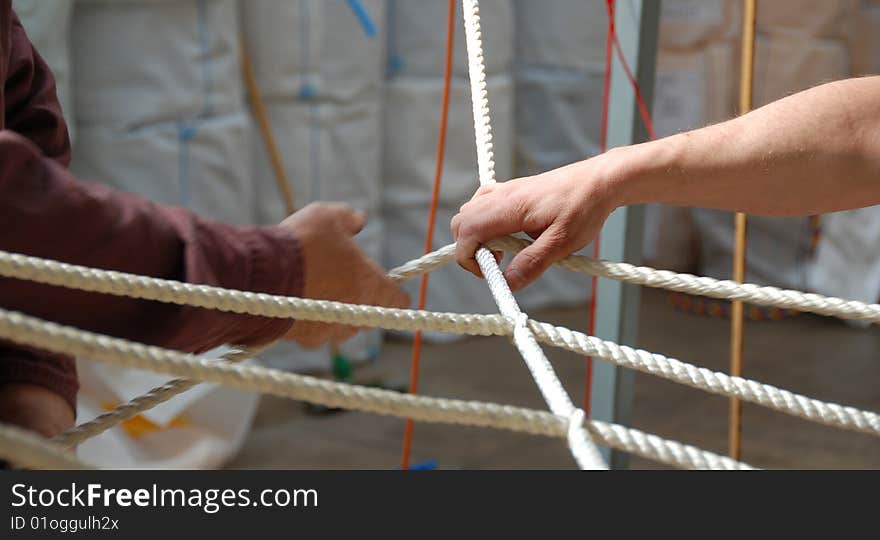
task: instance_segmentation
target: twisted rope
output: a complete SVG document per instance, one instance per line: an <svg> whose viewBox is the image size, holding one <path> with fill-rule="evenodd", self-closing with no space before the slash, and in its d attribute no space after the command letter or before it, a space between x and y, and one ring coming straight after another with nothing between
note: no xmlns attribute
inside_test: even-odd
<svg viewBox="0 0 880 540"><path fill-rule="evenodd" d="M174 379L118 406L53 438L53 442L65 448L72 448L91 438L95 437L108 430L189 390L197 385L199 381L188 379ZM228 362L235 362L250 358L258 354L268 346L233 351L221 359Z"/></svg>
<svg viewBox="0 0 880 540"><path fill-rule="evenodd" d="M495 428L566 439L572 428L569 418L546 412L499 404L427 397L328 381L266 368L229 363L145 345L84 331L17 313L0 309L0 337L47 350L83 356L130 368L147 369L199 381L220 383L226 386L325 405L425 421ZM591 420L586 427L602 444L640 456L683 468L746 469L752 467L700 449L621 426ZM32 447L38 447L40 459L49 452L58 453L58 446L27 433L27 451L16 444L22 440L16 433L0 430L0 456L16 463L26 462ZM28 464L37 467L45 464L35 461ZM69 460L64 467L77 464Z"/></svg>
<svg viewBox="0 0 880 540"><path fill-rule="evenodd" d="M880 304L873 304L787 289L717 279L623 263L598 260L583 256L572 255L559 260L556 265L570 271L598 276L632 284L725 300L739 300L758 305L790 309L849 320L860 320L875 324L880 322ZM405 280L443 266L454 260L455 244L449 244L432 253L409 262L393 270L394 275ZM530 245L531 241L509 236L490 241L487 246L492 249L516 253Z"/></svg>
<svg viewBox="0 0 880 540"><path fill-rule="evenodd" d="M500 315L457 314L383 308L269 295L190 284L95 269L18 255L0 252L0 275L91 291L250 314L328 322L340 322L357 326L458 333L473 335L512 335L514 322ZM594 338L567 329L530 321L530 325L540 341L564 347L580 354L592 355L613 363L683 383L727 397L736 396L744 400L767 406L788 414L846 429L854 429L880 437L877 414L831 403L826 403L746 379L735 378L641 350L632 349ZM399 274L413 276L419 261L428 260L430 266L438 263L430 258L407 263L408 270ZM590 264L612 264L590 260ZM584 261L568 261L578 266Z"/></svg>
<svg viewBox="0 0 880 540"><path fill-rule="evenodd" d="M513 342L521 355L552 412L569 419L570 428L567 432L568 446L581 469L608 469L607 465L589 434L583 427L583 411L576 408L528 326L528 317L519 307L492 253L484 247L476 252L477 261L501 314L514 320ZM478 0L463 0L463 10L478 167L480 185L495 184L491 121L480 27L479 4Z"/></svg>

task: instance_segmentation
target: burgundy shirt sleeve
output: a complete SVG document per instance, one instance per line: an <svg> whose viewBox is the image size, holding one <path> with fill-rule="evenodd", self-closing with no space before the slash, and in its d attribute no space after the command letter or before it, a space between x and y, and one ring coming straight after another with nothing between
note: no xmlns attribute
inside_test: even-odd
<svg viewBox="0 0 880 540"><path fill-rule="evenodd" d="M143 198L100 185L79 182L64 167L69 160L70 144L50 71L33 49L14 15L11 21L1 21L12 39L6 53L4 96L7 125L0 133L0 249L90 266L170 279L276 294L301 295L304 281L301 248L292 234L279 228L234 227L201 219L184 209L159 206ZM0 306L76 327L179 350L200 352L225 343L252 345L273 341L289 330L292 321L230 314L216 311L83 292L0 277ZM72 359L0 342L0 382L22 381L45 385L69 398L76 390ZM8 0L0 0L0 19L9 15Z"/></svg>

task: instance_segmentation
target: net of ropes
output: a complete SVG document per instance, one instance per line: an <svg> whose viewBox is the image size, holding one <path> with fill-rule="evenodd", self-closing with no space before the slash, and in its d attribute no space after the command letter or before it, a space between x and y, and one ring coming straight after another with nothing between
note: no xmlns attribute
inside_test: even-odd
<svg viewBox="0 0 880 540"><path fill-rule="evenodd" d="M599 445L681 468L734 470L754 468L737 460L617 424L588 419L567 394L540 346L544 343L716 394L760 405L779 412L842 429L880 436L880 414L816 399L755 381L730 375L532 319L519 308L490 249L516 253L529 244L528 240L505 236L478 250L476 257L498 309L498 314L470 314L387 308L224 289L98 269L0 251L0 276L85 291L251 315L420 332L440 332L480 336L508 336L524 360L549 409L543 411L487 402L427 397L325 380L237 362L260 351L238 350L221 359L211 359L89 332L0 308L0 337L19 344L165 374L176 378L49 441L10 425L0 425L0 457L16 465L31 468L86 468L92 465L75 457L69 449L204 381L329 406L423 421L508 430L563 439L580 469L607 469ZM557 264L567 270L649 287L874 323L880 322L880 306L803 292L678 273L572 255ZM491 128L477 0L464 0L464 18L480 184L495 183ZM401 282L413 278L452 262L455 245L448 245L390 271L388 276Z"/></svg>

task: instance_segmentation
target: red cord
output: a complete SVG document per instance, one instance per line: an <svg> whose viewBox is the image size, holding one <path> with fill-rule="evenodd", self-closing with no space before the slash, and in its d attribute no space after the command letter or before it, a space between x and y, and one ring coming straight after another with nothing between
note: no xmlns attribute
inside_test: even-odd
<svg viewBox="0 0 880 540"><path fill-rule="evenodd" d="M448 0L448 11L447 34L445 58L444 83L434 181L425 241L425 254L430 253L433 249L433 240L443 169L452 72L455 11L456 0ZM411 361L409 394L417 394L418 388L422 335L421 331L417 331L414 336ZM406 421L401 460L401 469L407 470L409 466L414 425L414 421L410 418ZM425 273L421 277L419 295L418 310L425 309L428 288L429 274Z"/></svg>

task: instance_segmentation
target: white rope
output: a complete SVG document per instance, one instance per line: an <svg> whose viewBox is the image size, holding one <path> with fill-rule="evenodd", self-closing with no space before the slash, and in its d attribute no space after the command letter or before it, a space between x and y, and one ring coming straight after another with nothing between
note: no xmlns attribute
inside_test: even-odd
<svg viewBox="0 0 880 540"><path fill-rule="evenodd" d="M0 251L0 276L89 291L241 313L282 318L306 318L318 313L325 319L310 319L348 324L365 321L360 315L376 316L389 329L410 330L421 329L416 321L428 312L409 310L393 310L323 301L229 290L205 285L196 285L120 272L102 270ZM570 256L559 261L558 265L569 270L641 285L721 299L736 300L846 319L880 323L880 305L767 286L745 284L621 263L597 260L581 256ZM389 278L407 280L449 263L454 257L455 245L451 244L390 271ZM464 314L438 313L430 331L454 333L462 333L463 326L478 321L487 325L478 335L498 334L499 316L481 316L463 320ZM530 243L525 240L506 236L489 242L490 248L516 252Z"/></svg>
<svg viewBox="0 0 880 540"><path fill-rule="evenodd" d="M581 422L575 420L583 418L583 411L576 408L528 326L528 318L520 309L492 253L483 247L477 251L476 258L501 314L515 321L513 341L523 358L551 411L570 420L571 429L567 433L567 441L571 451L581 469L608 469L606 463ZM464 23L479 175L480 185L487 185L495 183L491 122L481 37L479 6L478 0L463 0Z"/></svg>
<svg viewBox="0 0 880 540"><path fill-rule="evenodd" d="M583 355L596 357L617 365L648 373L712 393L728 397L735 397L787 414L838 428L880 436L880 415L874 412L822 401L752 380L731 376L643 350L620 345L565 328L530 320L530 327L539 340Z"/></svg>
<svg viewBox="0 0 880 540"><path fill-rule="evenodd" d="M662 289L725 300L738 300L758 305L790 309L849 320L860 320L875 324L880 322L880 304L873 304L770 286L764 286L656 269L649 267L594 259L584 256L571 255L560 260L555 265L568 270L616 280L636 285ZM420 258L410 261L389 273L391 277L407 280L445 265L454 260L455 244L450 244ZM487 245L492 249L516 253L533 243L529 240L508 236L504 236L491 241Z"/></svg>
<svg viewBox="0 0 880 540"><path fill-rule="evenodd" d="M51 351L84 356L129 368L146 369L199 381L218 383L243 390L248 390L330 406L426 421L496 428L554 437L567 438L570 431L574 431L571 417L563 417L546 412L499 404L427 397L340 383L254 366L248 366L195 356L83 331L21 314L0 309L0 338ZM602 444L650 459L685 468L744 469L750 466L686 445L628 428L591 420L586 427ZM4 432L0 432L0 456L19 463L22 458L16 445L2 445Z"/></svg>
<svg viewBox="0 0 880 540"><path fill-rule="evenodd" d="M184 283L96 269L19 255L0 252L0 275L85 290L248 314L328 322L340 322L356 326L459 333L473 335L512 335L513 321L499 315L486 315L443 313L375 307L261 294ZM823 402L746 379L736 378L637 349L619 348L632 354L617 353L616 344L588 337L581 333L532 321L530 325L540 341L679 382L718 394L772 407L781 412L846 429L853 429L880 437L880 421L875 413Z"/></svg>

